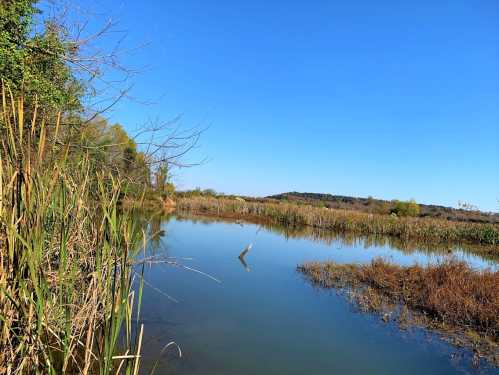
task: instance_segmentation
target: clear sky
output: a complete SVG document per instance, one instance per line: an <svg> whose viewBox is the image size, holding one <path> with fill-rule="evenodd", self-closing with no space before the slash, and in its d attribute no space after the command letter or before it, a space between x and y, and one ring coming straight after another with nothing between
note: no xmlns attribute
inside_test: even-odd
<svg viewBox="0 0 499 375"><path fill-rule="evenodd" d="M123 101L112 114L112 118L131 130L151 117L167 119L181 113L184 126L210 126L190 160L209 159L204 165L177 172L176 182L180 189L202 187L224 192L259 196L288 191L318 192L389 199L415 199L420 202L456 206L459 200L470 202L485 210L499 211L499 2L495 0L430 0L258 1L156 0L141 1L97 0L93 2L81 1L81 7L109 15L119 21L119 29L128 31L126 43L132 46L147 42L147 46L126 57L124 62L142 68L131 93L138 99L155 101L153 106Z"/></svg>

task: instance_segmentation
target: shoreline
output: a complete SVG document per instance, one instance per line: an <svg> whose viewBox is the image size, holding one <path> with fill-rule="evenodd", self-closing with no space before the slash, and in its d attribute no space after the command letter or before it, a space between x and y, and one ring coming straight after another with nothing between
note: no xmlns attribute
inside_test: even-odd
<svg viewBox="0 0 499 375"><path fill-rule="evenodd" d="M473 245L484 246L483 251L490 254L499 253L499 226L490 224L465 223L453 222L440 219L397 217L392 216L305 206L287 203L264 203L222 198L181 198L176 200L176 207L177 211L220 217L278 224L290 227L308 226L314 228L339 232L350 232L362 235L383 235L395 237L404 240L416 240L422 243L435 244Z"/></svg>
<svg viewBox="0 0 499 375"><path fill-rule="evenodd" d="M470 349L473 353L473 361L479 363L482 358L499 368L499 293L496 286L499 281L499 271L476 271L463 262L453 260L430 266L400 266L377 258L367 265L349 264L342 264L331 262L310 262L299 265L296 270L315 286L327 290L334 289L345 295L361 312L378 314L384 323L392 322L397 323L400 329L406 329L412 327L420 327L439 334L441 338L456 347Z"/></svg>

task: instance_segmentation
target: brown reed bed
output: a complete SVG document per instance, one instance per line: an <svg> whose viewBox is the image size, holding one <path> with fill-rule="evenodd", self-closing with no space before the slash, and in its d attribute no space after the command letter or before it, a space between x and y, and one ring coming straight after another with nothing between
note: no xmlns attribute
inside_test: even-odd
<svg viewBox="0 0 499 375"><path fill-rule="evenodd" d="M492 251L496 251L499 244L499 226L491 224L453 222L441 219L402 217L378 214L372 214L347 210L340 210L316 207L282 202L278 203L266 203L223 198L199 197L177 198L177 210L231 218L243 218L266 220L270 222L292 227L307 226L342 232L352 232L361 234L394 236L405 240L414 239L425 242L444 243L466 243L493 246Z"/></svg>
<svg viewBox="0 0 499 375"><path fill-rule="evenodd" d="M320 287L347 290L354 301L362 310L383 313L384 320L394 319L404 325L411 324L420 325L442 333L455 345L472 348L477 358L484 357L499 367L499 271L483 270L477 271L464 262L450 259L437 264L425 266L416 265L404 267L377 259L368 264L339 264L332 262L312 262L298 266L298 270L306 276L311 282Z"/></svg>

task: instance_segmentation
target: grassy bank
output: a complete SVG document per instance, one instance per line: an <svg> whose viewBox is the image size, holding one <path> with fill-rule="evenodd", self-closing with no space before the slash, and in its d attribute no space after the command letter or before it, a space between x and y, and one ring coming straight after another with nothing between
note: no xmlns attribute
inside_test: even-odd
<svg viewBox="0 0 499 375"><path fill-rule="evenodd" d="M450 260L439 264L422 267L418 265L403 267L379 259L365 265L337 264L332 262L316 263L309 263L299 266L298 270L308 277L314 284L327 288L348 288L353 294L354 299L363 309L393 314L402 323L413 323L454 334L454 343L472 347L478 355L486 356L499 366L499 282L499 272L473 270L467 263ZM408 308L411 315L399 307Z"/></svg>
<svg viewBox="0 0 499 375"><path fill-rule="evenodd" d="M224 217L258 219L293 227L302 225L329 230L362 234L394 236L403 239L417 239L421 241L441 243L448 242L493 245L499 245L499 226L490 224L454 222L441 219L399 217L343 210L339 210L287 203L273 203L251 202L235 199L197 197L177 199L177 209L182 211L214 215Z"/></svg>
<svg viewBox="0 0 499 375"><path fill-rule="evenodd" d="M42 110L35 108L27 119L22 98L14 98L4 86L2 95L0 130L0 374L5 374L118 373L136 374L139 366L140 335L132 335L132 331L142 331L139 327L132 329L132 308L133 304L131 259L142 243L142 230L127 213L118 213L118 200L122 193L121 179L94 169L88 155L77 158L71 156L72 150L61 141L64 130L59 127L58 116L41 116ZM118 347L124 355L119 357Z"/></svg>

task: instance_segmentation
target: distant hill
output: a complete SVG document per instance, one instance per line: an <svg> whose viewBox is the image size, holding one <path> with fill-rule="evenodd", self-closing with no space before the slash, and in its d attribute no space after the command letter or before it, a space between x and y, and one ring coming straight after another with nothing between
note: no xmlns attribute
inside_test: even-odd
<svg viewBox="0 0 499 375"><path fill-rule="evenodd" d="M387 201L370 197L364 198L327 194L317 193L289 192L266 197L266 199L281 200L286 200L292 202L338 209L356 210L364 212L389 214L395 208L395 201ZM493 213L487 213L476 210L469 210L459 209L437 205L429 205L419 203L420 209L419 217L430 217L441 218L454 221L474 222L499 224L499 214Z"/></svg>

